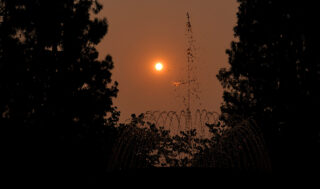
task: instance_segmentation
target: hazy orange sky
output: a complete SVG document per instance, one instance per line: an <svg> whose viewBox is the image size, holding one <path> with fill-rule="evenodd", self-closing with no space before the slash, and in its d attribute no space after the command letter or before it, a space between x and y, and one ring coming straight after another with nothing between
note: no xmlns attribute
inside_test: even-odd
<svg viewBox="0 0 320 189"><path fill-rule="evenodd" d="M100 0L104 7L99 16L106 17L109 24L109 31L97 48L101 58L108 54L112 55L115 65L112 78L119 82L119 92L118 97L114 102L121 112L121 122L128 118L133 113L139 114L149 110L170 111L168 110L178 111L184 109L181 97L185 94L182 89L175 90L172 82L185 79L187 42L186 35L186 11L190 12L196 47L198 80L200 84L200 95L201 106L198 102L193 102L193 109L198 108L220 112L219 108L222 101L222 88L216 77L220 68L228 66L228 58L225 52L233 39L233 28L236 23L236 15L238 3L234 0ZM164 69L161 73L155 72L154 67L155 61L163 61Z"/></svg>

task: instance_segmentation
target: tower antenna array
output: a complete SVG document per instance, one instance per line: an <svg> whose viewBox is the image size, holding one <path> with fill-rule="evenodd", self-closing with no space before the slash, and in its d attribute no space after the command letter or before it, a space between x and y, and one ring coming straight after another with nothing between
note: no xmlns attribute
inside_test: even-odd
<svg viewBox="0 0 320 189"><path fill-rule="evenodd" d="M186 111L186 125L188 129L191 129L192 128L191 105L191 84L193 80L191 78L191 74L192 66L194 63L194 40L193 36L192 27L190 19L190 15L188 11L186 15L187 16L186 31L186 35L188 44L187 51L187 82L186 80L187 88L187 101L186 106L187 104Z"/></svg>

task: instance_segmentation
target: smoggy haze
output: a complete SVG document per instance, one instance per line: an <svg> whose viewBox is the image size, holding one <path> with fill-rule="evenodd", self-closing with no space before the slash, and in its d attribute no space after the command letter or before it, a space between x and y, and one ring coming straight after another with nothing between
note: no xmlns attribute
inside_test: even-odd
<svg viewBox="0 0 320 189"><path fill-rule="evenodd" d="M98 50L102 59L106 54L112 55L115 65L113 72L113 80L119 81L119 92L118 97L114 102L121 112L121 122L128 118L133 113L138 114L150 110L159 110L164 111L173 110L177 111L184 108L179 92L175 92L172 83L174 81L183 79L186 63L186 56L187 40L185 34L186 12L189 11L191 15L191 21L196 42L197 52L197 58L200 87L201 92L200 95L202 106L198 103L194 103L194 108L205 108L212 111L220 111L219 107L222 101L222 88L216 77L216 75L221 67L226 67L228 60L225 50L230 47L230 44L233 39L233 28L236 24L237 0L101 0L104 6L100 16L108 18L109 28L108 33L99 45ZM155 72L154 67L155 61L163 61L165 67L163 72L159 73Z"/></svg>

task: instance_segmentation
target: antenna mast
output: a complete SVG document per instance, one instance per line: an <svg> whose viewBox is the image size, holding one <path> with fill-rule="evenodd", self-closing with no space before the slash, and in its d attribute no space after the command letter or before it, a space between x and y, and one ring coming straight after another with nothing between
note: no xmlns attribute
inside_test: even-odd
<svg viewBox="0 0 320 189"><path fill-rule="evenodd" d="M187 40L188 40L187 55L187 97L187 107L186 112L187 116L186 117L186 125L188 129L190 129L192 128L191 109L191 81L192 83L191 76L191 69L192 65L194 62L194 57L193 53L194 45L194 41L193 37L192 28L190 20L190 15L188 11L187 13L186 34Z"/></svg>

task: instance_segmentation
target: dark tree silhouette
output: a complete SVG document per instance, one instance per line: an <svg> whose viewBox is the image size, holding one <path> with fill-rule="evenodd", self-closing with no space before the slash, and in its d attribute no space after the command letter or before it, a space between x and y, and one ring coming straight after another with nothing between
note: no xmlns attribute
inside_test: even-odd
<svg viewBox="0 0 320 189"><path fill-rule="evenodd" d="M78 180L94 177L104 174L114 134L113 126L118 120L118 113L112 103L112 98L116 96L118 91L116 82L112 83L110 70L114 67L111 56L107 56L103 61L98 60L98 53L95 47L106 33L108 28L106 19L99 19L94 17L103 7L95 0L27 0L0 0L0 7L0 102L0 121L2 133L8 136L6 142L11 165L10 169L13 174L29 175L33 174L47 178L49 173L54 179L66 177L76 178Z"/></svg>
<svg viewBox="0 0 320 189"><path fill-rule="evenodd" d="M221 69L217 76L225 90L223 95L224 101L221 107L222 114L221 118L229 125L235 125L243 120L252 119L259 125L265 137L275 171L286 170L307 170L318 166L319 152L320 123L318 119L320 103L320 86L319 37L316 29L317 23L317 10L315 5L309 1L292 1L284 0L280 1L274 0L239 0L238 25L234 28L236 40L232 42L231 49L226 51L229 56L230 67Z"/></svg>
<svg viewBox="0 0 320 189"><path fill-rule="evenodd" d="M170 134L170 130L166 130L164 127L158 126L152 123L144 121L144 114L140 114L139 117L132 113L130 122L126 124L120 124L117 128L119 136L118 136L113 149L112 157L109 163L109 171L117 172L122 171L130 171L139 169L154 168L184 168L193 166L194 156L200 156L201 152L208 148L214 139L211 140L198 138L195 129L180 132L179 134L175 135Z"/></svg>

